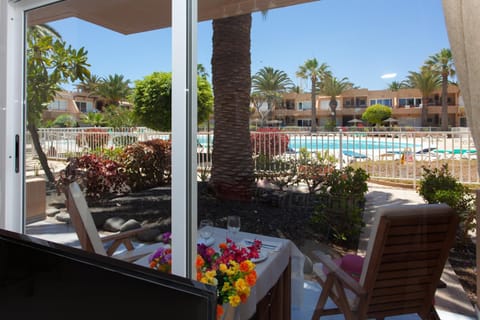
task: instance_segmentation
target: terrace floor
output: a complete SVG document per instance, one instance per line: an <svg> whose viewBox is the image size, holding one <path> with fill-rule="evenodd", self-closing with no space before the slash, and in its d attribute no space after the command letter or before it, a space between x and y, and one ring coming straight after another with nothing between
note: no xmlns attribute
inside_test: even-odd
<svg viewBox="0 0 480 320"><path fill-rule="evenodd" d="M446 320L454 319L458 320L477 319L475 311L453 270L451 266L447 263L442 276L442 280L447 284L446 288L438 289L435 298L437 310L441 319ZM403 189L391 187L387 187L370 183L367 196L366 211L364 215L366 226L359 252L362 251L366 246L368 239L369 230L376 208L386 205L393 204L408 204L423 203L423 201L415 191L410 189ZM48 240L78 247L78 238L72 225L58 222L50 217L45 220L33 223L27 226L27 234ZM315 282L311 280L311 274L305 273L303 304L301 308L292 308L292 320L303 320L310 319L313 312L313 309L322 288ZM314 243L308 243L299 249L315 263L314 256L311 252L320 248ZM388 319L400 319L404 320L419 319L416 315L405 315L407 316L392 317ZM322 319L334 320L343 319L342 315L322 317Z"/></svg>

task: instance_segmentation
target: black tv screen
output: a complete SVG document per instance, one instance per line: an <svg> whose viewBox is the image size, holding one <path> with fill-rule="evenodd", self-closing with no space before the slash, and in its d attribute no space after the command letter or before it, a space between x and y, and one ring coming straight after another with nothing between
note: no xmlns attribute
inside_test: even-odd
<svg viewBox="0 0 480 320"><path fill-rule="evenodd" d="M182 319L215 320L216 296L214 287L181 277L164 273L126 262L20 234L0 229L0 319L35 319L62 320L81 319L85 320L102 319L137 319L141 320L160 319Z"/></svg>

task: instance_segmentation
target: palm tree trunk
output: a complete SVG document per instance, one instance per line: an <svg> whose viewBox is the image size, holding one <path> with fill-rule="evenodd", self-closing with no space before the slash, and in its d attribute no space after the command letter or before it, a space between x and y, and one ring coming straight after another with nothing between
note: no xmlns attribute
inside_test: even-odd
<svg viewBox="0 0 480 320"><path fill-rule="evenodd" d="M422 127L425 127L429 124L427 123L428 117L428 109L427 102L428 104L428 99L427 97L423 97L422 100L422 112L421 116L422 122Z"/></svg>
<svg viewBox="0 0 480 320"><path fill-rule="evenodd" d="M49 182L54 183L55 179L48 165L48 161L46 156L41 146L39 137L37 129L35 125L29 123L27 126L27 130L28 130L31 136L33 144L43 170Z"/></svg>
<svg viewBox="0 0 480 320"><path fill-rule="evenodd" d="M312 79L312 83L311 104L311 132L315 132L317 131L316 120L316 83L315 79Z"/></svg>
<svg viewBox="0 0 480 320"><path fill-rule="evenodd" d="M212 161L212 171L210 183L219 199L250 200L254 181L252 151L249 128L251 75L250 71L251 65L250 46L251 14L213 20L212 80L214 93L214 114L215 122Z"/></svg>
<svg viewBox="0 0 480 320"><path fill-rule="evenodd" d="M447 131L448 129L448 105L447 101L448 83L448 74L442 74L442 108L441 125L442 131Z"/></svg>

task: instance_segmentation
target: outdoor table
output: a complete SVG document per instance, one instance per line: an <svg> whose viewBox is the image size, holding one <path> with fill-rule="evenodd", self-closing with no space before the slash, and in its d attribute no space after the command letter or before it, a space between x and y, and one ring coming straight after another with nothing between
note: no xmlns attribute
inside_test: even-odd
<svg viewBox="0 0 480 320"><path fill-rule="evenodd" d="M300 307L303 300L303 272L304 256L291 240L271 237L261 235L243 232L239 232L235 237L235 242L240 244L244 240L252 240L256 239L260 240L265 244L260 251L268 253L268 258L256 264L257 280L255 285L251 290L250 296L246 302L239 305L236 315L236 320L261 319L290 320L291 316L291 307ZM225 241L227 234L227 230L220 228L214 228L214 236L215 241L212 247L219 251L219 244ZM134 262L144 266L148 266L148 256Z"/></svg>

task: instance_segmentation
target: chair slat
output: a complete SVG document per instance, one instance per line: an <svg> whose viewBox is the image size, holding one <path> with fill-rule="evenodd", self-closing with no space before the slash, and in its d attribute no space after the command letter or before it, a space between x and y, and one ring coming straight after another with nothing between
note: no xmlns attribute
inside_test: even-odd
<svg viewBox="0 0 480 320"><path fill-rule="evenodd" d="M417 260L409 261L400 261L393 263L381 263L379 268L379 272L391 271L407 269L411 269L425 267L432 267L436 266L438 260L434 259L415 259Z"/></svg>
<svg viewBox="0 0 480 320"><path fill-rule="evenodd" d="M379 273L377 277L376 276L377 281L401 278L412 277L427 276L431 276L436 268L418 268L416 269L412 269L400 270L389 272L385 272Z"/></svg>

